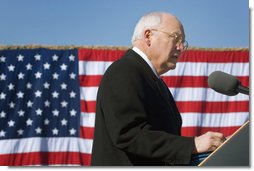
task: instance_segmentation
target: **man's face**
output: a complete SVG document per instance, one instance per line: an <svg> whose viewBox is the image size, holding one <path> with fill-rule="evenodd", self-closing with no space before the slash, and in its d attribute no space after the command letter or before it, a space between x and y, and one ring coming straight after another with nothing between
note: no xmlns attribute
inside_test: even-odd
<svg viewBox="0 0 254 171"><path fill-rule="evenodd" d="M182 27L180 23L179 22L175 22L175 24L172 24L172 20L170 24L165 23L165 27L163 27L156 29L151 29L151 30L153 37L151 49L152 57L153 64L154 64L156 69L159 74L162 74L168 71L176 68L176 64L178 61L180 54L184 49L183 44L181 43L184 39L184 32ZM169 25L169 27L166 26Z"/></svg>

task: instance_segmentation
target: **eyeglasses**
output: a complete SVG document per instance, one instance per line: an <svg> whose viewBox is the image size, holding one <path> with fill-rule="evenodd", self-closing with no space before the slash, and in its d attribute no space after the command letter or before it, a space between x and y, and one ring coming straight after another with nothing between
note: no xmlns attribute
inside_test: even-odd
<svg viewBox="0 0 254 171"><path fill-rule="evenodd" d="M163 31L156 29L152 29L150 30L161 32L168 35L168 36L173 38L177 45L177 46L181 45L185 51L186 50L188 49L188 43L187 41L183 39L182 35L178 34L180 33L174 32L170 34L164 31Z"/></svg>

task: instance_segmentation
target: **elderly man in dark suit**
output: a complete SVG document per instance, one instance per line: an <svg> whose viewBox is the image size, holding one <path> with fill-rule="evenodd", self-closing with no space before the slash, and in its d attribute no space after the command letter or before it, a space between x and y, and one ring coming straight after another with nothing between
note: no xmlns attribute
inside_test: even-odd
<svg viewBox="0 0 254 171"><path fill-rule="evenodd" d="M182 120L174 100L170 92L163 81L160 79L160 75L176 67L179 55L187 48L183 26L179 20L173 15L166 13L159 13L155 12L144 15L136 25L132 39L133 48L128 50L124 56L110 66L104 75L99 88L97 97L95 130L91 165L98 166L124 166L141 165L145 166L152 165L189 165L192 154L214 150L224 141L224 137L221 133L213 132L209 132L198 137L185 137L181 136L181 130Z"/></svg>

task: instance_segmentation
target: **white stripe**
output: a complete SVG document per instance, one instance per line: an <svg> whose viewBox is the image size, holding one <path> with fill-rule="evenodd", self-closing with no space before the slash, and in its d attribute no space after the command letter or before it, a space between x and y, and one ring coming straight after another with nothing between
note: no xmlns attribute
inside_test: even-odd
<svg viewBox="0 0 254 171"><path fill-rule="evenodd" d="M199 113L192 113L186 112L188 113L183 113L181 114L183 121L183 126L201 126L210 127L229 126L239 126L246 122L249 118L249 113L247 112L228 113L224 114L212 113L207 113L203 114ZM90 127L94 127L95 119L95 113L82 113L81 126Z"/></svg>
<svg viewBox="0 0 254 171"><path fill-rule="evenodd" d="M213 90L209 88L169 88L176 101L223 101L221 102L228 101L247 101L249 100L249 96L243 94L239 94L235 96L228 96L218 93ZM98 87L82 87L80 88L81 100L92 101L96 101Z"/></svg>
<svg viewBox="0 0 254 171"><path fill-rule="evenodd" d="M238 112L236 113L228 113L224 114L216 113L217 114L211 113L207 113L203 114L197 113L187 113L181 114L183 123L182 126L185 127L198 127L196 126L205 127L219 127L236 126L240 126L246 122L248 119L249 121L249 113L247 112Z"/></svg>
<svg viewBox="0 0 254 171"><path fill-rule="evenodd" d="M81 87L80 90L80 98L81 100L92 101L96 101L97 94L98 88L99 87Z"/></svg>
<svg viewBox="0 0 254 171"><path fill-rule="evenodd" d="M94 127L95 125L95 113L89 113L81 112L81 114L80 125L86 127Z"/></svg>
<svg viewBox="0 0 254 171"><path fill-rule="evenodd" d="M185 76L207 76L211 74L213 72L219 70L235 76L249 76L249 63L213 63L195 62L197 63L191 62L178 62L175 70L172 70L162 75L165 76L180 76L178 75ZM92 61L80 61L79 64L79 74L82 75L103 75L106 70L112 63L113 62Z"/></svg>
<svg viewBox="0 0 254 171"><path fill-rule="evenodd" d="M249 113L245 112L231 113L222 114L214 113L207 113L203 114L199 113L191 113L187 112L181 114L183 121L183 126L202 126L209 127L228 126L239 126L246 122L249 118ZM94 127L95 119L95 113L82 113L81 122L81 126L90 127Z"/></svg>
<svg viewBox="0 0 254 171"><path fill-rule="evenodd" d="M249 63L203 63L185 62L178 62L175 70L172 70L162 75L165 76L209 76L212 72L217 71L222 71L235 76L249 76Z"/></svg>
<svg viewBox="0 0 254 171"><path fill-rule="evenodd" d="M221 102L228 101L247 101L249 100L249 96L242 94L239 93L238 95L234 96L229 96L218 93L213 90L209 88L169 88L173 96L176 101L223 101Z"/></svg>
<svg viewBox="0 0 254 171"><path fill-rule="evenodd" d="M183 126L206 126L210 127L219 126L237 126L241 125L246 122L249 118L249 113L245 112L231 113L222 114L214 113L207 113L203 114L199 113L191 113L187 112L181 114L183 119ZM94 127L95 119L95 113L82 113L81 122L81 126L90 127Z"/></svg>
<svg viewBox="0 0 254 171"><path fill-rule="evenodd" d="M210 113L200 114L202 113L191 113L187 112L189 113L182 113L183 125L184 126L202 126L209 127L228 126L239 126L246 122L249 118L249 113L247 112L227 113L226 114ZM95 113L82 113L81 126L90 127L94 127L95 119Z"/></svg>
<svg viewBox="0 0 254 171"><path fill-rule="evenodd" d="M90 62L83 61L79 61L79 75L103 75L106 70L112 63L113 62L109 62L93 61L88 61Z"/></svg>
<svg viewBox="0 0 254 171"><path fill-rule="evenodd" d="M92 150L92 140L86 139L68 137L62 138L64 137L54 138L43 138L37 137L35 138L11 139L12 140L1 140L0 143L0 154L8 154L19 153L40 152L78 152L91 154Z"/></svg>

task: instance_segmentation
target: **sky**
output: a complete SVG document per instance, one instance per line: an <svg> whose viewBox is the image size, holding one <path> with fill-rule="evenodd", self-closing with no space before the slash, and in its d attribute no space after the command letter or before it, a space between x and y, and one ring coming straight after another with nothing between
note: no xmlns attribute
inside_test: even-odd
<svg viewBox="0 0 254 171"><path fill-rule="evenodd" d="M250 32L249 25L250 20L249 7L249 0L21 0L0 0L0 45L28 45L32 44L39 45L62 45L89 46L131 46L131 39L134 28L140 17L149 12L156 11L168 12L177 16L183 23L186 35L186 39L191 47L218 48L244 48L249 47Z"/></svg>

